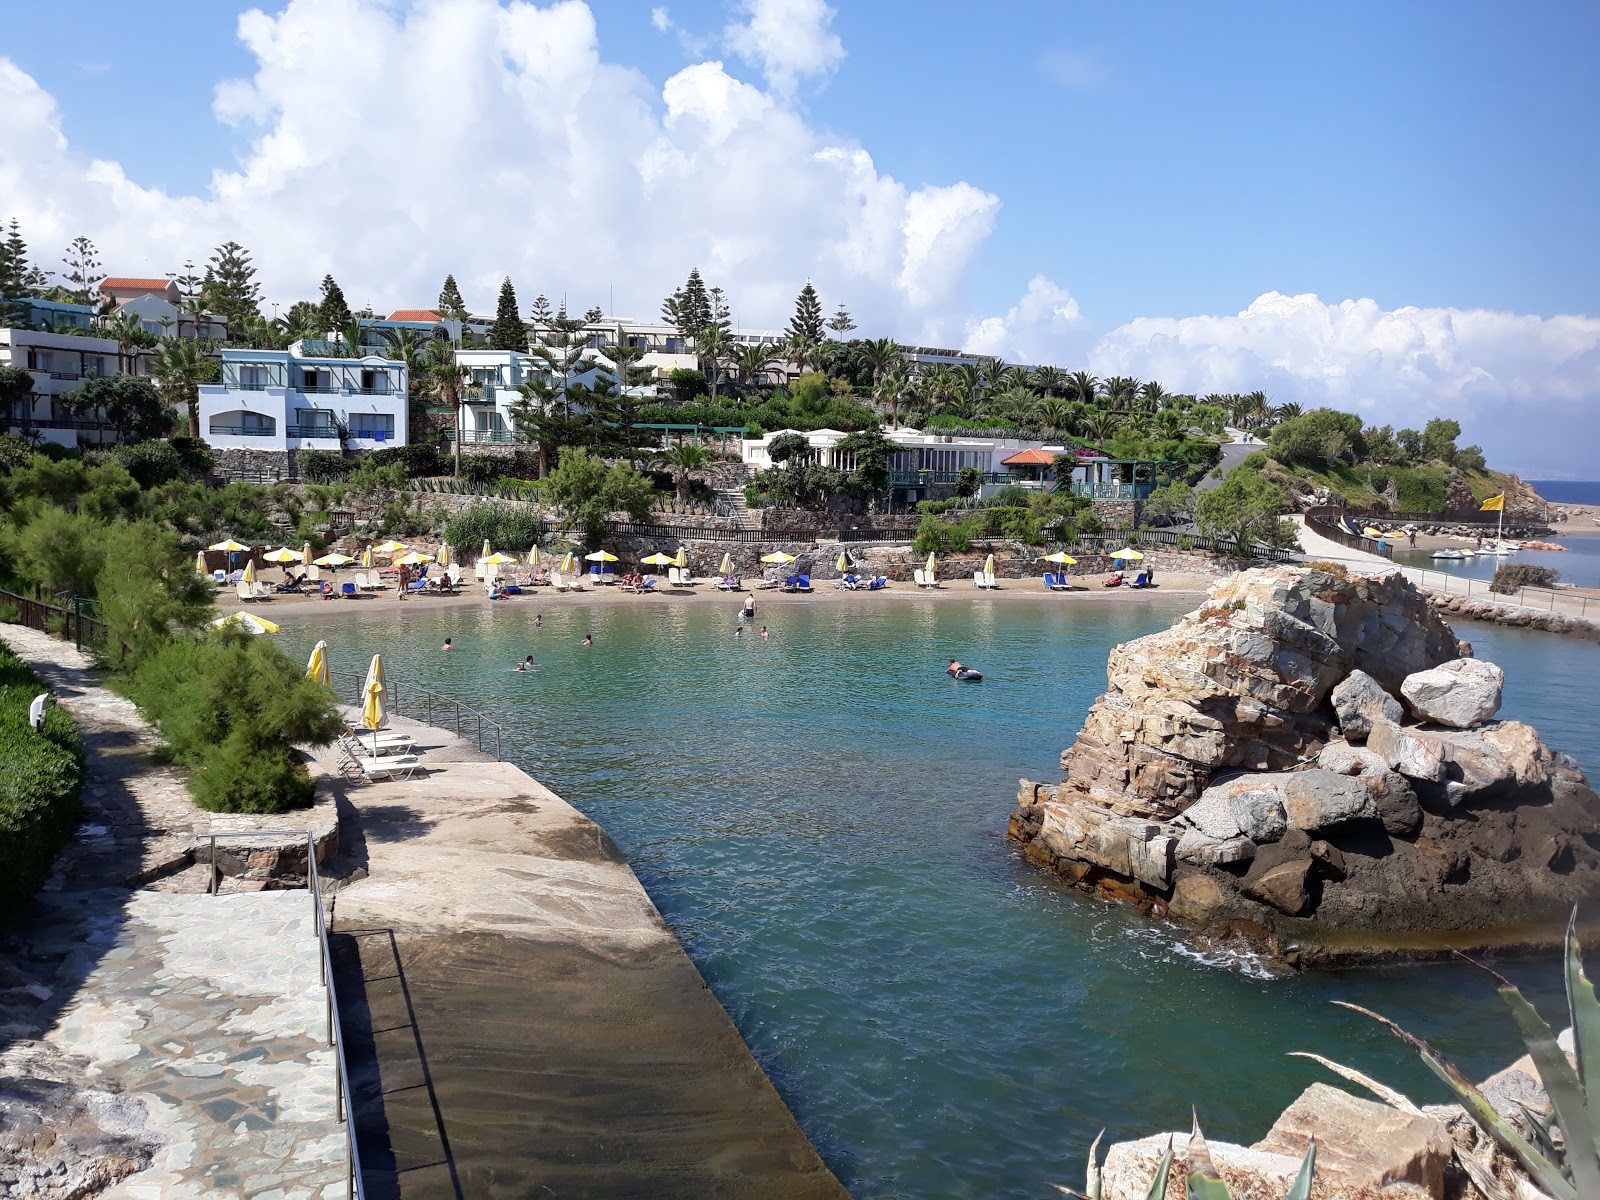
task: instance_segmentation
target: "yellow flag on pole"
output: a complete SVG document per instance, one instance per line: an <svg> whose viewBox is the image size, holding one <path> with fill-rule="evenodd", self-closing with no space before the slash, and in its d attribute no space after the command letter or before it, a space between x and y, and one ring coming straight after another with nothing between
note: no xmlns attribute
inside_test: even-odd
<svg viewBox="0 0 1600 1200"><path fill-rule="evenodd" d="M1505 498L1504 492L1483 502L1480 507L1480 511L1503 511Z"/></svg>

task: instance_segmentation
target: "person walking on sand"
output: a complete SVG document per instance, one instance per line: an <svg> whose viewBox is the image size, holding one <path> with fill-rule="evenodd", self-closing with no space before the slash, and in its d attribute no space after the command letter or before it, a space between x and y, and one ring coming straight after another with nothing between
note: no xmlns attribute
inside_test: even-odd
<svg viewBox="0 0 1600 1200"><path fill-rule="evenodd" d="M398 568L398 589L397 598L401 600L405 598L410 580L410 570L409 566L403 565Z"/></svg>

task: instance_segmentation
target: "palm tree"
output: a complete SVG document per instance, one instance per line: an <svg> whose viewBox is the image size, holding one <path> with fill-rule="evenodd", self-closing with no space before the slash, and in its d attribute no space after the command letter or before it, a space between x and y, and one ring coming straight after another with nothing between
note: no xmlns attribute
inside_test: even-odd
<svg viewBox="0 0 1600 1200"><path fill-rule="evenodd" d="M706 377L710 400L714 405L717 395L718 375L722 361L730 356L734 348L731 339L726 331L717 325L709 325L694 337L696 354Z"/></svg>
<svg viewBox="0 0 1600 1200"><path fill-rule="evenodd" d="M900 401L910 389L911 382L902 367L898 366L885 373L874 388L874 399L881 405L888 404L891 411L891 422L898 425Z"/></svg>
<svg viewBox="0 0 1600 1200"><path fill-rule="evenodd" d="M156 376L163 396L172 408L187 405L189 437L197 439L201 436L198 409L198 386L215 378L218 365L203 355L196 340L179 338L166 341L160 345L152 362L152 374Z"/></svg>
<svg viewBox="0 0 1600 1200"><path fill-rule="evenodd" d="M822 349L820 342L802 337L792 337L783 342L782 351L788 361L792 362L803 372L816 366Z"/></svg>
<svg viewBox="0 0 1600 1200"><path fill-rule="evenodd" d="M1040 399L1038 407L1039 415L1048 427L1063 432L1071 432L1075 428L1074 415L1074 403L1060 396L1046 394Z"/></svg>
<svg viewBox="0 0 1600 1200"><path fill-rule="evenodd" d="M1135 377L1112 376L1105 380L1104 385L1105 394L1109 405L1114 408L1130 408L1132 400L1137 396L1140 383Z"/></svg>
<svg viewBox="0 0 1600 1200"><path fill-rule="evenodd" d="M730 358L731 364L738 373L743 384L755 388L782 360L773 351L771 346L759 343L741 346L736 348Z"/></svg>
<svg viewBox="0 0 1600 1200"><path fill-rule="evenodd" d="M1099 380L1091 373L1079 370L1071 373L1067 378L1066 391L1068 396L1084 404L1093 404L1099 393Z"/></svg>
<svg viewBox="0 0 1600 1200"><path fill-rule="evenodd" d="M1038 417L1039 405L1039 397L1027 387L1014 384L997 393L991 393L989 400L992 410L1019 425L1031 424Z"/></svg>
<svg viewBox="0 0 1600 1200"><path fill-rule="evenodd" d="M107 317L103 322L101 331L105 336L115 339L118 343L118 371L125 374L130 372L130 366L138 336L143 335L143 325L134 313L124 310Z"/></svg>
<svg viewBox="0 0 1600 1200"><path fill-rule="evenodd" d="M1145 383L1139 389L1140 394L1145 400L1148 406L1153 410L1160 407L1163 400L1167 395L1163 386L1157 381L1152 380Z"/></svg>
<svg viewBox="0 0 1600 1200"><path fill-rule="evenodd" d="M1264 392L1257 390L1249 393L1243 398L1247 405L1246 414L1252 428L1259 428L1266 423L1272 410L1272 406L1269 399Z"/></svg>
<svg viewBox="0 0 1600 1200"><path fill-rule="evenodd" d="M923 399L934 409L941 409L961 392L964 383L951 366L940 364L927 371L919 380L919 390Z"/></svg>
<svg viewBox="0 0 1600 1200"><path fill-rule="evenodd" d="M1303 415L1302 405L1296 402L1286 402L1275 407L1272 412L1273 419L1279 422Z"/></svg>
<svg viewBox="0 0 1600 1200"><path fill-rule="evenodd" d="M469 374L466 368L457 364L454 347L447 338L428 339L425 370L427 379L435 391L441 406L451 408L453 415L453 438L454 473L459 477L462 435L460 410L462 405L464 386Z"/></svg>
<svg viewBox="0 0 1600 1200"><path fill-rule="evenodd" d="M997 357L984 359L979 366L983 377L985 390L992 395L1002 390L1006 385L1006 380L1008 369L1003 360Z"/></svg>
<svg viewBox="0 0 1600 1200"><path fill-rule="evenodd" d="M1030 382L1032 387L1047 397L1053 397L1063 390L1066 381L1064 375L1058 368L1051 366L1040 366L1032 372Z"/></svg>
<svg viewBox="0 0 1600 1200"><path fill-rule="evenodd" d="M882 380L887 373L901 361L901 347L891 338L882 338L865 341L859 350L860 360L872 370L873 382L875 386Z"/></svg>
<svg viewBox="0 0 1600 1200"><path fill-rule="evenodd" d="M953 368L959 381L964 400L975 403L983 389L983 375L981 367L974 363L962 363Z"/></svg>
<svg viewBox="0 0 1600 1200"><path fill-rule="evenodd" d="M661 453L661 460L673 470L676 496L679 503L684 504L688 502L691 480L691 472L705 467L711 460L711 455L702 447L689 443L683 443Z"/></svg>
<svg viewBox="0 0 1600 1200"><path fill-rule="evenodd" d="M1080 427L1084 435L1097 444L1110 440L1119 432L1124 423L1124 419L1120 414L1104 409L1097 409L1087 414L1081 423Z"/></svg>

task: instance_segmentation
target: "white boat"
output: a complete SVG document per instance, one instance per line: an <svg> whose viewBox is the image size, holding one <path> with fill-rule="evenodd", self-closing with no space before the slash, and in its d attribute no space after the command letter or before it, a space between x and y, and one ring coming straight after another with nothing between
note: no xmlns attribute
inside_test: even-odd
<svg viewBox="0 0 1600 1200"><path fill-rule="evenodd" d="M1463 560L1469 557L1469 553L1465 553L1459 550L1447 549L1434 552L1430 557L1434 560L1449 560L1456 561Z"/></svg>

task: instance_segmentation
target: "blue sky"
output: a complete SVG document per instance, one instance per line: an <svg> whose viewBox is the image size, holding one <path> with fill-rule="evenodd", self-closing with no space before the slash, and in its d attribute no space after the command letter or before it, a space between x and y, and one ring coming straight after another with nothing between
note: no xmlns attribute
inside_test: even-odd
<svg viewBox="0 0 1600 1200"><path fill-rule="evenodd" d="M68 153L47 188L20 176L18 214L39 243L89 231L131 273L210 248L182 244L182 227L238 238L255 250L275 299L305 294L326 267L378 307L430 303L444 270L455 270L479 307L506 270L524 291L618 292L618 307L645 316L689 265L716 263L747 324L778 324L804 276L886 333L1136 374L1173 374L1169 387L1246 390L1252 371L1277 398L1336 402L1403 425L1455 404L1479 438L1508 438L1525 468L1566 472L1576 452L1540 449L1525 429L1529 407L1594 428L1600 240L1596 225L1599 6L1585 3L1268 5L1001 3L896 5L800 0L589 4L514 33L478 0L311 0L268 6L251 46L240 39L239 3L131 6L95 0L72 7L10 6L3 55L55 104ZM561 84L511 120L506 99L473 95L473 78L502 69L511 43L555 46ZM349 150L309 166L263 155L253 140L275 128ZM410 61L440 61L444 82L403 121ZM113 160L139 194L108 209L87 162ZM482 28L451 49L418 32L422 16L445 8L450 29ZM0 131L0 183L44 143ZM818 175L818 149L865 150L869 169ZM318 192L344 163L370 182L334 205ZM224 79L250 80L248 103L219 120L212 102ZM382 79L330 86L366 44ZM638 183L653 178L663 142L673 154L671 200ZM453 160L441 144L485 134L505 114L505 130ZM214 169L244 180L233 201L210 191ZM632 173L589 157L613 137ZM588 130L577 153L541 116ZM564 246L589 212L610 225L583 229L583 256ZM595 52L598 74L565 75L582 50ZM269 183L277 212L307 211L280 225L265 210ZM372 230L336 227L371 207ZM287 60L257 75L268 43ZM381 40L360 34L386 19L398 32ZM1480 308L1506 317L1492 324L1456 316ZM462 138L447 117L459 85ZM147 218L136 240L129 209ZM90 178L75 199L72 171Z"/></svg>

